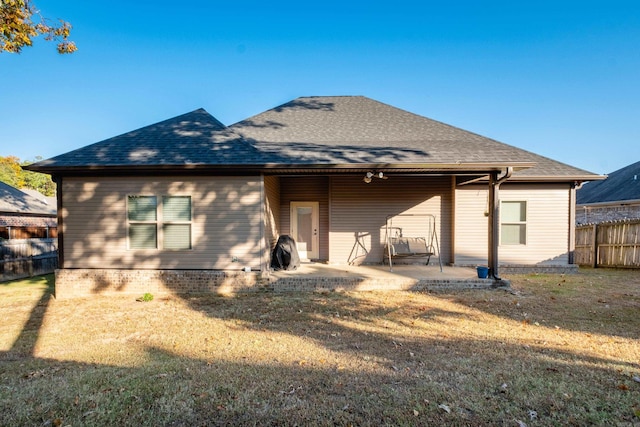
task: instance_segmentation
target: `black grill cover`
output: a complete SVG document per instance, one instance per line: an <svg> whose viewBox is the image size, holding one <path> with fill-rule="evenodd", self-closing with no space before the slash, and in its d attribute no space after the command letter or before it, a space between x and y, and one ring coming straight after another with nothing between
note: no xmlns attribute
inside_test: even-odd
<svg viewBox="0 0 640 427"><path fill-rule="evenodd" d="M296 244L293 238L287 235L281 235L278 240L275 247L272 252L271 259L271 268L276 271L279 270L296 270L300 265L300 259L297 250Z"/></svg>

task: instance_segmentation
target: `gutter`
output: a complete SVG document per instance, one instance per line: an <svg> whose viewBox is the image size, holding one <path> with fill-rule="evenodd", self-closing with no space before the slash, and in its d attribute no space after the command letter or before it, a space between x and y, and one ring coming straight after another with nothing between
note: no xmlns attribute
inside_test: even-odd
<svg viewBox="0 0 640 427"><path fill-rule="evenodd" d="M423 170L433 172L437 171L450 172L485 173L504 170L505 167L517 170L532 168L536 163L527 162L495 163L465 163L461 162L449 163L346 163L338 164L306 163L287 164L279 163L249 164L159 164L154 165L142 164L102 165L94 164L71 166L65 166L47 165L45 161L22 167L27 170L52 174L69 175L79 175L98 172L111 173L116 172L129 174L144 171L181 172L185 171L216 172L228 171L241 172L269 172L302 170L315 171L320 169L341 171L346 170L367 170L371 169L388 170Z"/></svg>

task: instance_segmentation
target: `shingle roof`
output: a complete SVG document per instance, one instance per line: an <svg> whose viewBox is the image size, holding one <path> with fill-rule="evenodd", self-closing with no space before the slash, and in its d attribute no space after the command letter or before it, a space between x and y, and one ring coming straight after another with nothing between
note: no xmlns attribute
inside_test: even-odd
<svg viewBox="0 0 640 427"><path fill-rule="evenodd" d="M515 173L515 177L542 179L598 179L597 175L473 133L402 110L362 96L338 96L334 97L302 97L227 127L201 109L149 126L31 165L28 169L50 172L76 168L98 168L120 167L124 168L205 166L213 168L251 166L259 168L290 167L336 167L378 165L393 167L411 165L434 170L450 165L471 164L536 166Z"/></svg>
<svg viewBox="0 0 640 427"><path fill-rule="evenodd" d="M516 162L535 162L537 166L515 173L520 176L577 176L594 175L588 172L506 144L361 96L340 96L336 97L302 97L230 126L237 133L248 139L262 152L281 153L311 162L340 161L382 163L413 163L436 164Z"/></svg>
<svg viewBox="0 0 640 427"><path fill-rule="evenodd" d="M93 166L97 167L120 166L139 166L192 165L205 164L216 165L232 163L239 159L255 159L256 150L203 109L199 109L191 112L117 136L93 144L32 165L35 170L57 167L76 167Z"/></svg>
<svg viewBox="0 0 640 427"><path fill-rule="evenodd" d="M47 215L51 216L56 214L56 206L49 205L5 183L0 182L0 212L3 213L19 214L38 215Z"/></svg>
<svg viewBox="0 0 640 427"><path fill-rule="evenodd" d="M581 204L600 203L629 200L640 200L640 161L613 172L609 174L606 180L587 183L577 191L577 203Z"/></svg>

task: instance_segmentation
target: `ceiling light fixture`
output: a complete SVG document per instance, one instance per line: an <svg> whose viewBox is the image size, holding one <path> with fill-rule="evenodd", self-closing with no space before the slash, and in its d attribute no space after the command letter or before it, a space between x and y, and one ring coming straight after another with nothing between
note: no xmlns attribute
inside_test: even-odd
<svg viewBox="0 0 640 427"><path fill-rule="evenodd" d="M381 179L385 179L385 181L388 177L384 175L384 173L380 171L381 172L367 171L363 179L363 180L366 184L371 183L373 178L375 177Z"/></svg>

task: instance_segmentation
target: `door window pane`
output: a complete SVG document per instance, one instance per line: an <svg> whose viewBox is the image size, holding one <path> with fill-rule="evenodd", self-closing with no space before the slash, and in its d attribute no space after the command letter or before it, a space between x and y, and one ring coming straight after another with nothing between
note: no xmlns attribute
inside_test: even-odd
<svg viewBox="0 0 640 427"><path fill-rule="evenodd" d="M313 245L312 247L313 241L312 237L313 233L312 213L313 209L312 207L299 207L296 209L297 219L297 225L298 229L297 231L296 242L300 244L305 244L306 250L310 252L314 250Z"/></svg>

